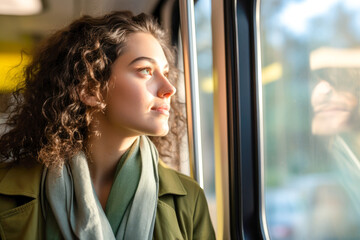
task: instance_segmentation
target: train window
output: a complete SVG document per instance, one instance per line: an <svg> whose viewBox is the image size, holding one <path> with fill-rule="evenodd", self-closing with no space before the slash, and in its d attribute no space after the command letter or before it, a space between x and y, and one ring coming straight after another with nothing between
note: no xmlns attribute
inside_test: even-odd
<svg viewBox="0 0 360 240"><path fill-rule="evenodd" d="M214 124L213 117L213 90L212 67L212 48L211 25L211 0L200 0L196 2L194 10L195 20L196 38L198 65L200 108L201 141L202 146L204 189L208 201L211 217L215 227L216 222L216 212L215 189L214 155L214 133L213 128Z"/></svg>
<svg viewBox="0 0 360 240"><path fill-rule="evenodd" d="M360 97L360 25L360 2L352 0L315 1L311 0L262 0L260 6L259 38L261 49L261 74L259 78L261 89L260 100L262 118L261 137L263 149L265 218L270 239L360 239L360 189L360 127L359 123L360 113L359 101Z"/></svg>

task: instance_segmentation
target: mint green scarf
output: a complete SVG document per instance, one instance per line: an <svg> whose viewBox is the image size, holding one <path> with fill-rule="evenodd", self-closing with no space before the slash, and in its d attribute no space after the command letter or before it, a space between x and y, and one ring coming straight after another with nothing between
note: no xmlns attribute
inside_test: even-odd
<svg viewBox="0 0 360 240"><path fill-rule="evenodd" d="M42 208L46 222L46 239L125 239L152 239L155 220L159 185L158 174L158 152L150 140L145 136L140 136L126 153L121 158L117 167L115 179L108 198L104 212L93 188L85 153L81 152L75 156L59 171L48 169L44 169L42 184Z"/></svg>

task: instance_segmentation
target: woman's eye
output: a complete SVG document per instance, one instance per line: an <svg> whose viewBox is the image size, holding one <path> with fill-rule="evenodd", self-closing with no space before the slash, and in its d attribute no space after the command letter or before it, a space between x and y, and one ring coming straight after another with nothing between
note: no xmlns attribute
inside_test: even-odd
<svg viewBox="0 0 360 240"><path fill-rule="evenodd" d="M169 78L169 73L167 72L166 71L163 75L167 78Z"/></svg>
<svg viewBox="0 0 360 240"><path fill-rule="evenodd" d="M151 69L149 68L143 68L145 69L141 69L138 71L142 74L147 75L151 75L152 73L151 74Z"/></svg>

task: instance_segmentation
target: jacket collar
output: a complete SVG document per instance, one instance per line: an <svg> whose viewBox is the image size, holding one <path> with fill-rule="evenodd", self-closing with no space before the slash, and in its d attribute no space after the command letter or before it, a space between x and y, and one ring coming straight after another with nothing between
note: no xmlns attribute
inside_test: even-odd
<svg viewBox="0 0 360 240"><path fill-rule="evenodd" d="M13 195L21 195L36 198L39 194L39 189L41 178L43 166L37 163L31 166L25 166L19 165L8 167L10 166L0 166L0 194ZM187 192L184 187L178 175L174 170L170 169L160 160L158 165L159 177L159 197L169 194L178 195L187 195Z"/></svg>
<svg viewBox="0 0 360 240"><path fill-rule="evenodd" d="M178 175L174 170L170 169L160 160L159 161L158 167L159 177L159 197L169 194L178 195L187 195L187 192L184 187Z"/></svg>
<svg viewBox="0 0 360 240"><path fill-rule="evenodd" d="M42 164L36 163L28 166L18 165L10 166L0 165L0 194L11 195L19 195L36 198L38 197L40 189L40 183L42 172Z"/></svg>

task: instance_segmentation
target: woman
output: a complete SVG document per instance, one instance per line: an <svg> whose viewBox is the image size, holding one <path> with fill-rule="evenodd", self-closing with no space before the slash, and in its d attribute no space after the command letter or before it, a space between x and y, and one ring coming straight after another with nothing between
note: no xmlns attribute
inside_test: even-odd
<svg viewBox="0 0 360 240"><path fill-rule="evenodd" d="M75 21L68 27L59 31L46 40L33 56L32 62L25 70L25 84L18 97L19 103L13 110L7 123L10 130L0 138L0 151L4 165L0 171L0 233L2 239L24 238L29 239L181 239L215 239L204 193L192 179L167 168L160 162L157 150L147 136L165 136L169 130L170 99L177 91L168 79L173 78L173 55L165 40L164 33L151 18L143 14L134 16L128 12L115 12L104 16L96 18L85 16Z"/></svg>

